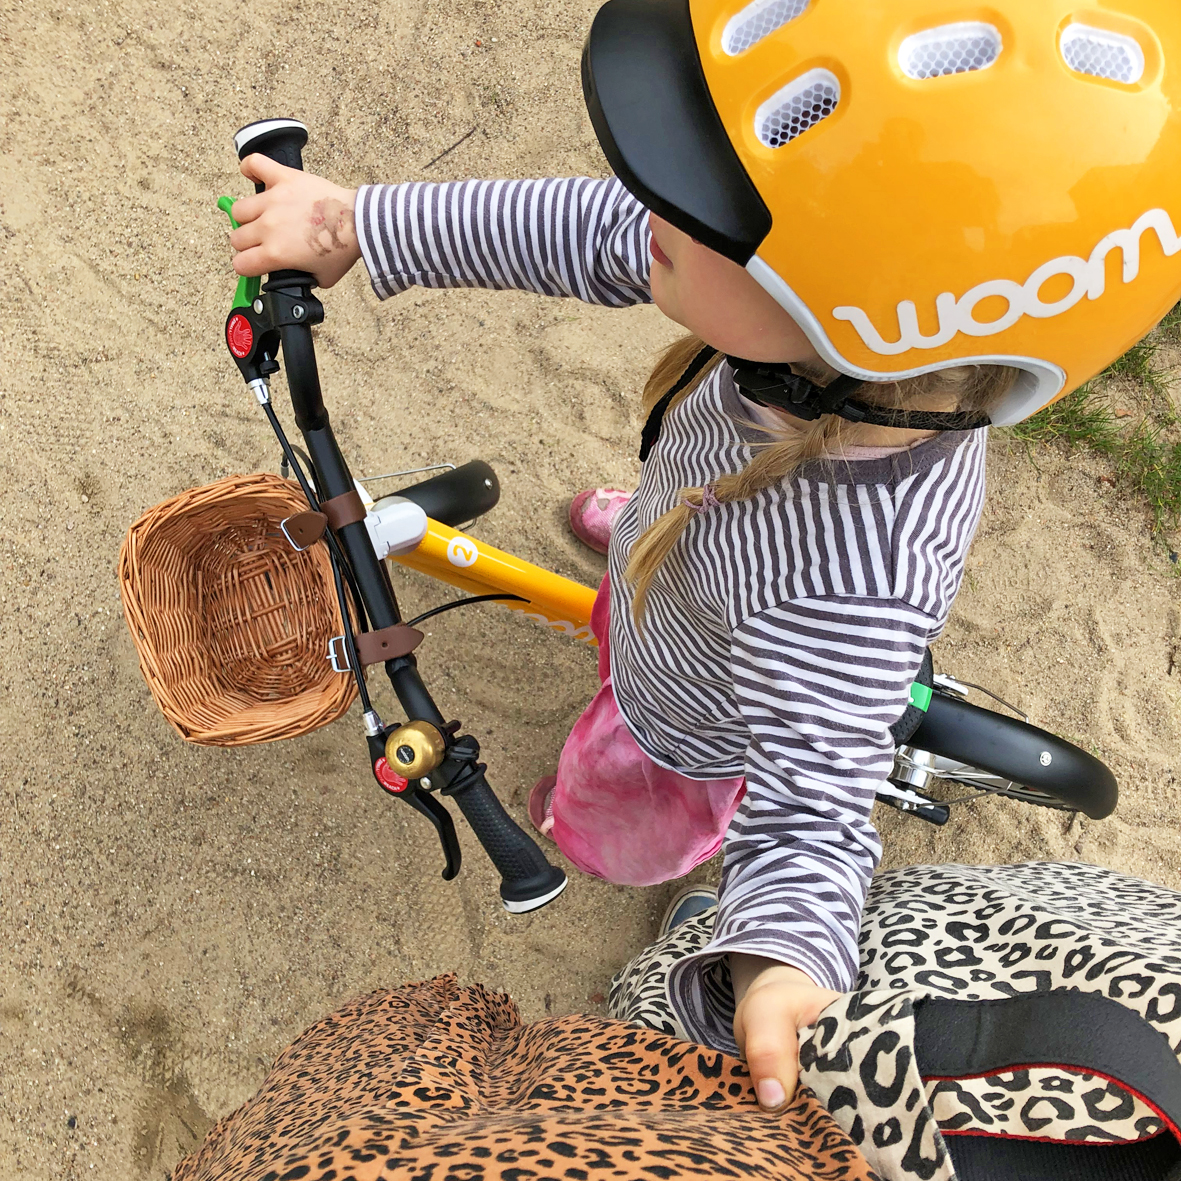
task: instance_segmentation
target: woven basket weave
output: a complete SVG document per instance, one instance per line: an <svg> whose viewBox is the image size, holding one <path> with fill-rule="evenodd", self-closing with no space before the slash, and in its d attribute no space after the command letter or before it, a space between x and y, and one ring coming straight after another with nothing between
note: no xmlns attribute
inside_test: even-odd
<svg viewBox="0 0 1181 1181"><path fill-rule="evenodd" d="M203 745L232 746L273 741L307 733L344 715L357 690L351 675L334 673L326 658L329 640L341 630L329 556L322 544L296 553L279 529L281 520L308 507L297 485L270 474L231 477L186 492L150 509L129 529L119 556L119 578L125 615L149 689L166 718L186 741Z"/></svg>

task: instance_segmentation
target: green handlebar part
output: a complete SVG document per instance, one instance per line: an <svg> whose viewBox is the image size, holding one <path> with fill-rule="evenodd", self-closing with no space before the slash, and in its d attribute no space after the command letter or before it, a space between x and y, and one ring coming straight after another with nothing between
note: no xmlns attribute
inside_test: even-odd
<svg viewBox="0 0 1181 1181"><path fill-rule="evenodd" d="M229 218L233 229L239 228L239 224L234 218L232 214L232 208L235 202L235 198L228 196L221 196L217 202L217 207L222 211L226 213Z"/></svg>
<svg viewBox="0 0 1181 1181"><path fill-rule="evenodd" d="M259 295L261 281L259 277L239 276L234 296L232 307L249 307ZM233 229L239 229L239 224L234 218L231 211L236 199L229 196L221 196L217 202L217 207L228 216Z"/></svg>

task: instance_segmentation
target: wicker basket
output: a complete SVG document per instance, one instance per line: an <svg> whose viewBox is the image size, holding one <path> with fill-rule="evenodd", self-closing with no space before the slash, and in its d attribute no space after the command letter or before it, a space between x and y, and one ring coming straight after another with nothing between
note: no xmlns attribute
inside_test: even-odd
<svg viewBox="0 0 1181 1181"><path fill-rule="evenodd" d="M296 553L279 529L281 520L308 507L297 485L273 475L258 474L230 478L186 492L150 509L129 530L120 552L119 575L124 611L146 681L163 714L183 738L195 744L229 746L267 742L307 733L344 715L357 693L351 675L334 673L326 658L330 638L341 630L329 556L324 545Z"/></svg>

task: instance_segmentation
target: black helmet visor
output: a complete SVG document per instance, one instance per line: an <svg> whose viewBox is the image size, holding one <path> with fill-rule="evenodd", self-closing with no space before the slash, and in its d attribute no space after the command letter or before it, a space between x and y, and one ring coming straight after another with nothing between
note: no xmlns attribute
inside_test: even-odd
<svg viewBox="0 0 1181 1181"><path fill-rule="evenodd" d="M770 231L772 218L734 149L709 94L692 27L689 0L608 0L595 16L582 56L583 89L590 117L601 146L614 171L629 190L657 214L712 249L744 266Z"/></svg>

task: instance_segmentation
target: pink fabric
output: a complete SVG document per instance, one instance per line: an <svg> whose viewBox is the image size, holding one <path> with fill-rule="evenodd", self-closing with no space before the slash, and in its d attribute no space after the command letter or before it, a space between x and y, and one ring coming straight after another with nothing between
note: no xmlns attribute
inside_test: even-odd
<svg viewBox="0 0 1181 1181"><path fill-rule="evenodd" d="M679 878L717 852L745 790L744 777L700 781L660 767L641 751L618 710L611 686L608 628L610 601L608 578L603 578L594 607L590 624L599 642L599 675L603 685L572 730L561 753L552 801L553 826L550 835L568 859L585 872L617 884L641 887Z"/></svg>

